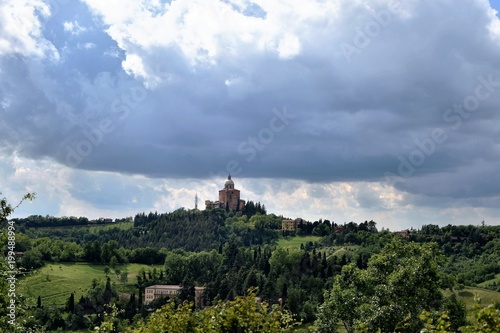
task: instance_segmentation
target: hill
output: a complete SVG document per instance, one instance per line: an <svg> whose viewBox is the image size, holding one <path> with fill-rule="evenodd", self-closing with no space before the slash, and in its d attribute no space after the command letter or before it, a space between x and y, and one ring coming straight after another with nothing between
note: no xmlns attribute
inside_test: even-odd
<svg viewBox="0 0 500 333"><path fill-rule="evenodd" d="M120 274L115 274L116 270L112 269L108 275L105 274L105 265L101 265L88 263L61 263L57 264L48 264L41 268L33 271L25 276L19 279L18 288L19 293L25 297L27 304L35 305L39 295L44 306L59 307L64 307L71 293L74 293L77 300L86 293L90 286L93 278L105 283L107 276L109 276L114 284L118 293L128 298L132 292L136 292L134 285L137 281L136 276L143 270L151 269L152 266L137 264L118 265L115 269L119 270ZM124 279L122 273L126 273L126 279ZM161 265L156 268L162 269Z"/></svg>
<svg viewBox="0 0 500 333"><path fill-rule="evenodd" d="M266 215L256 212L251 215L244 215L243 212L226 211L222 209L201 210L191 210L179 209L172 212L160 214L156 213L140 213L135 216L133 226L129 223L108 224L101 226L83 226L79 224L63 228L47 227L42 218L37 219L36 227L28 227L34 223L20 222L23 231L31 238L37 238L46 237L83 244L96 241L101 244L114 240L127 249L142 247L173 249L181 248L187 251L199 251L217 249L230 239L236 239L240 245L249 246L253 244L263 244L270 243L279 237L279 231L281 227L281 217L272 214ZM48 225L54 224L54 218L47 217ZM75 222L88 220L84 218L74 218Z"/></svg>

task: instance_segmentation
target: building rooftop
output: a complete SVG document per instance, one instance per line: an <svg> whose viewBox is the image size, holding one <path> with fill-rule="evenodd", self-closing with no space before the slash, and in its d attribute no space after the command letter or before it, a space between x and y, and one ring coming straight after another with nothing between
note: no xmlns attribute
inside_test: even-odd
<svg viewBox="0 0 500 333"><path fill-rule="evenodd" d="M225 182L225 186L230 185L234 185L234 183L231 178L231 175L228 175L228 180Z"/></svg>
<svg viewBox="0 0 500 333"><path fill-rule="evenodd" d="M181 289L182 287L178 285L154 285L146 287L147 288L164 289Z"/></svg>
<svg viewBox="0 0 500 333"><path fill-rule="evenodd" d="M176 285L152 285L145 288L163 289L178 290L182 289L182 286ZM195 286L195 290L204 290L205 288L203 287Z"/></svg>

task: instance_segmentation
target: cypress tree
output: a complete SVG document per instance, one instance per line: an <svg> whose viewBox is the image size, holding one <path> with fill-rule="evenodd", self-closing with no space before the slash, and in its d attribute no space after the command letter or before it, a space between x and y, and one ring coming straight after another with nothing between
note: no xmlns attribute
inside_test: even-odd
<svg viewBox="0 0 500 333"><path fill-rule="evenodd" d="M138 298L138 307L141 308L143 304L143 294L142 289L141 287L137 288L139 289Z"/></svg>
<svg viewBox="0 0 500 333"><path fill-rule="evenodd" d="M67 308L66 306L67 311L73 314L74 312L75 304L74 293L71 293L67 303Z"/></svg>

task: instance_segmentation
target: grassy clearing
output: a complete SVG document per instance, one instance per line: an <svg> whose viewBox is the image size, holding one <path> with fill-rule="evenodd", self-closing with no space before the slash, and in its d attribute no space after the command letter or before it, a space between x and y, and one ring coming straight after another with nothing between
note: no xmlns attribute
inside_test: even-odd
<svg viewBox="0 0 500 333"><path fill-rule="evenodd" d="M478 287L480 287L484 288L488 286L493 286L491 285L499 286L500 284L500 274L496 274L494 279L488 280L482 283L478 284Z"/></svg>
<svg viewBox="0 0 500 333"><path fill-rule="evenodd" d="M336 256L339 260L344 254L350 259L360 246L356 245L351 245L349 246L335 246L326 248L326 252L328 257L332 256Z"/></svg>
<svg viewBox="0 0 500 333"><path fill-rule="evenodd" d="M278 244L279 247L290 248L299 248L300 250L300 245L303 244L305 245L308 242L313 242L313 243L320 240L322 238L319 236L295 236L297 237L283 238L279 239Z"/></svg>
<svg viewBox="0 0 500 333"><path fill-rule="evenodd" d="M125 230L130 229L134 227L134 221L128 221L126 222L116 222L104 224L96 224L76 225L62 226L32 227L27 229L38 230L47 230L52 231L56 230L59 231L63 230L74 229L79 230L79 229L83 230L92 234L96 234L100 231L104 231L117 228L118 229Z"/></svg>
<svg viewBox="0 0 500 333"><path fill-rule="evenodd" d="M48 264L27 276L20 279L18 283L18 291L27 298L27 304L36 304L38 296L41 296L42 304L49 306L64 306L72 291L75 293L75 299L78 300L89 289L94 278L103 282L107 281L104 271L105 265L101 265L86 263L62 263L60 264ZM110 270L109 276L114 283L119 293L131 293L134 289L133 285L136 281L136 277L140 270L149 268L151 266L138 264L117 265L117 268L122 272L127 272L128 276L128 282L124 283L120 281L119 277L115 274L113 269Z"/></svg>
<svg viewBox="0 0 500 333"><path fill-rule="evenodd" d="M500 302L500 293L493 291L481 288L471 287L467 287L462 290L458 291L458 298L466 303L468 311L474 307L475 301L474 299L476 294L481 300L481 305L485 306L486 305L492 304L496 302Z"/></svg>
<svg viewBox="0 0 500 333"><path fill-rule="evenodd" d="M468 320L474 322L475 320L472 315L472 311L477 303L476 303L475 299L476 295L480 298L481 302L480 306L486 306L492 304L496 302L500 302L500 293L493 291L485 289L473 287L467 287L457 292L458 297L457 298L465 303L467 308L468 316ZM447 289L443 294L448 297L451 294Z"/></svg>
<svg viewBox="0 0 500 333"><path fill-rule="evenodd" d="M128 221L130 222L122 222L109 224L99 225L95 225L88 227L90 235L91 234L96 234L100 231L106 231L108 230L118 228L116 229L126 230L130 229L134 227L134 222L132 221Z"/></svg>

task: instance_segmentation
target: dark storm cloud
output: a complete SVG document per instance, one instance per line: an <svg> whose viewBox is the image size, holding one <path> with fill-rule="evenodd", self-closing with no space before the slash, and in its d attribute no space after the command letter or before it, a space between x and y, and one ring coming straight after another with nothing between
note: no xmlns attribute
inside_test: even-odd
<svg viewBox="0 0 500 333"><path fill-rule="evenodd" d="M282 58L271 52L258 51L253 44L237 44L233 53L230 45L220 51L215 63L191 63L178 46L146 45L123 33L123 39L116 42L103 31L123 26L101 23L79 4L79 10L69 10L70 4L48 23L44 36L57 47L62 59L55 63L16 56L1 57L0 91L3 102L0 140L8 147L30 157L48 156L74 168L142 174L152 177L182 178L187 177L203 178L231 173L244 177L292 178L314 182L337 181L387 181L387 171L400 178L395 184L397 188L417 194L470 198L499 195L500 181L497 176L500 91L499 41L489 31L491 19L484 4L477 2L455 4L445 1L421 1L407 3L400 15L392 15L390 24L379 24L380 31L363 48L356 44L359 32L377 20L372 16L386 9L382 4L369 10L353 5L341 5L338 18L320 18L296 31L302 49L295 56ZM464 103L490 75L493 85L488 98L482 99L474 112L445 113L457 103ZM411 163L411 157L424 157L410 174L400 174L400 163ZM62 28L65 21L75 21L87 31L74 35ZM348 44L358 51L346 54L342 46ZM436 129L443 132L438 143L432 137ZM266 20L265 9L258 7L259 18ZM96 46L86 50L77 47L91 42ZM377 202L367 194L364 200L372 205ZM119 67L128 63L128 75ZM424 145L431 139L434 147Z"/></svg>

